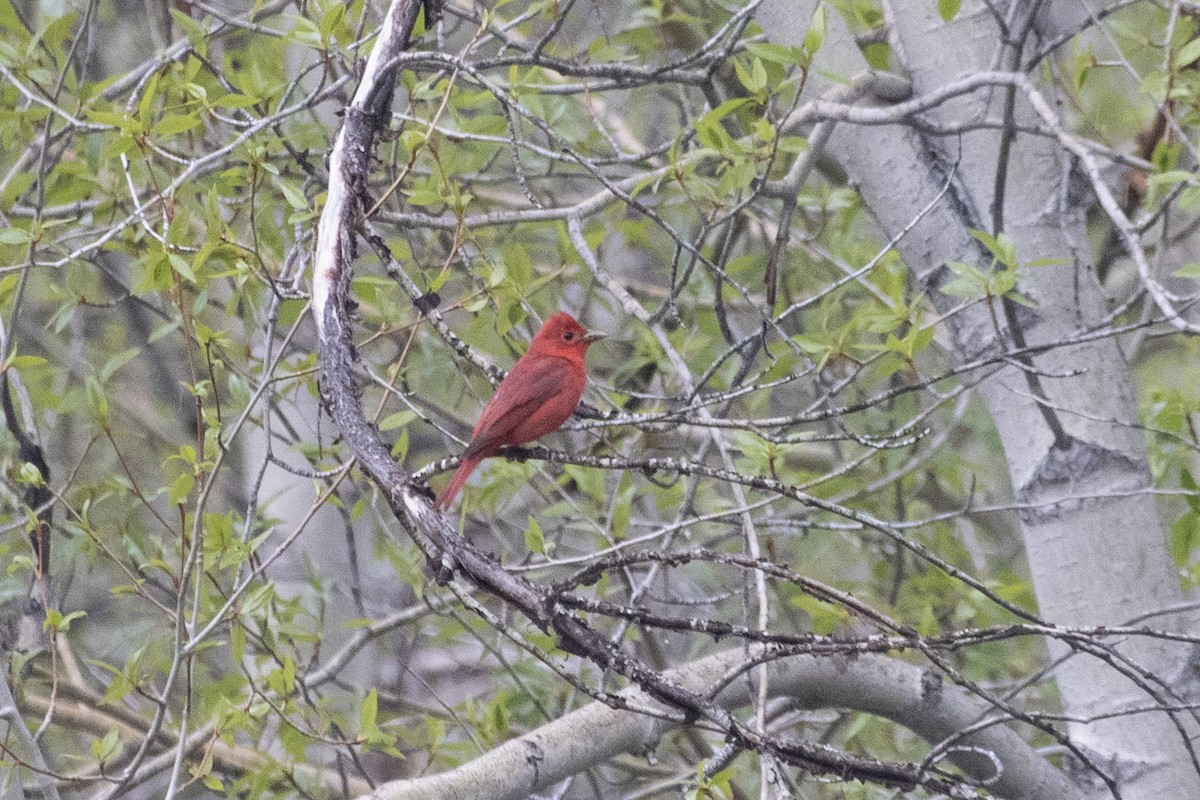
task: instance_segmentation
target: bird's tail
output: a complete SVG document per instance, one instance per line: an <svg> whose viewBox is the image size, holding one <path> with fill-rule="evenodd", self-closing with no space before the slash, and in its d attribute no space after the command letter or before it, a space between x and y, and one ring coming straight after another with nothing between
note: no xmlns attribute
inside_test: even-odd
<svg viewBox="0 0 1200 800"><path fill-rule="evenodd" d="M448 509L459 492L484 456L474 453L464 457L449 483L437 500L436 506L444 510Z"/></svg>

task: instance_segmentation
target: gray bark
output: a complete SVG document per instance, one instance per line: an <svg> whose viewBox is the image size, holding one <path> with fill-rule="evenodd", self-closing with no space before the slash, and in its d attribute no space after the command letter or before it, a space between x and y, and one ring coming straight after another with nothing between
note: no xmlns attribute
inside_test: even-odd
<svg viewBox="0 0 1200 800"><path fill-rule="evenodd" d="M822 656L798 656L769 662L769 680L772 696L785 698L796 708L850 708L886 717L907 727L933 743L947 742L947 757L986 785L995 796L1020 800L1081 798L1071 782L1003 724L979 725L977 730L960 738L960 732L989 717L987 704L953 686L942 685L940 675L885 656L864 655L845 659ZM540 728L508 742L455 769L442 774L384 784L370 796L379 800L519 800L623 753L649 752L675 723L648 715L614 709L595 701ZM759 648L728 650L666 673L666 677L692 691L705 692L740 672ZM749 703L750 683L734 679L716 700L729 709ZM621 693L634 708L662 708L639 690ZM1004 766L997 776L996 762Z"/></svg>
<svg viewBox="0 0 1200 800"><path fill-rule="evenodd" d="M1023 372L1013 366L977 389L997 426L1017 500L1026 505L1020 528L1042 617L1057 626L1116 625L1153 615L1153 627L1195 631L1195 612L1165 613L1193 599L1182 591L1155 502L1128 361L1112 337L1046 351L1033 359L1047 405L1066 437L1056 437ZM936 139L906 125L858 126L841 123L826 146L863 197L887 238L902 230L951 181L951 189L898 245L898 250L940 311L959 302L936 292L949 260L986 267L990 260L968 229L990 230L1002 134L993 128ZM1114 651L1148 677L1142 688L1107 660L1069 650L1052 640L1051 655L1064 660L1054 670L1071 739L1111 776L1126 800L1200 796L1200 776L1180 728L1195 736L1196 724L1190 714L1122 713L1196 695L1196 659L1191 647L1147 637L1124 641ZM1092 274L1083 206L1063 185L1070 161L1055 139L1017 134L1010 153L1002 229L1015 240L1019 259L1058 258L1068 263L1025 271L1018 288L1034 305L1019 310L1017 322L1026 345L1058 344L1099 322L1106 301ZM969 74L1004 68L995 20L981 4L968 2L955 20L944 24L931 3L892 3L894 40L917 97ZM958 357L965 361L1015 348L1001 311L980 304L948 320ZM1002 116L1006 91L998 88L971 94L929 112L928 118L944 124ZM770 0L759 15L765 30L779 41L797 44L815 3ZM866 68L841 21L831 14L829 36L820 55L821 67L849 76ZM1113 794L1093 774L1081 769L1076 777L1095 797ZM1035 119L1027 98L1017 91L1014 113L1019 122Z"/></svg>

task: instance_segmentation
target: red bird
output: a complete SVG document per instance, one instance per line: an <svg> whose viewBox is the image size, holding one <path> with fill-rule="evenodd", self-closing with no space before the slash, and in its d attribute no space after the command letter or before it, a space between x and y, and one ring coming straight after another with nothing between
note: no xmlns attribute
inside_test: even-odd
<svg viewBox="0 0 1200 800"><path fill-rule="evenodd" d="M585 355L591 343L605 337L604 333L590 332L567 313L558 312L548 319L534 337L529 348L499 385L476 425L460 465L437 501L438 508L447 509L478 464L506 446L524 444L557 430L576 410L586 382Z"/></svg>

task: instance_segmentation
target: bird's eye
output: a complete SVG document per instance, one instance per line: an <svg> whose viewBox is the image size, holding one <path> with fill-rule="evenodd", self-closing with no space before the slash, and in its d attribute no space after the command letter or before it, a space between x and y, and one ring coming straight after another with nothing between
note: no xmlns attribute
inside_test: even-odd
<svg viewBox="0 0 1200 800"><path fill-rule="evenodd" d="M563 338L568 341L574 340L575 333L568 331L563 334Z"/></svg>

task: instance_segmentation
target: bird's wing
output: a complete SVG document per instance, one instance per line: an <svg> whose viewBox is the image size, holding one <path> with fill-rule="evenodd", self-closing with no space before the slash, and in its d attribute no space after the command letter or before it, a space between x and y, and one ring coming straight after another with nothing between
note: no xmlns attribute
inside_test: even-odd
<svg viewBox="0 0 1200 800"><path fill-rule="evenodd" d="M533 359L520 359L501 383L476 424L471 442L465 455L489 449L493 451L502 445L515 443L509 438L513 432L549 401L563 391L564 383L572 383L574 365L566 359L552 356L544 356Z"/></svg>

